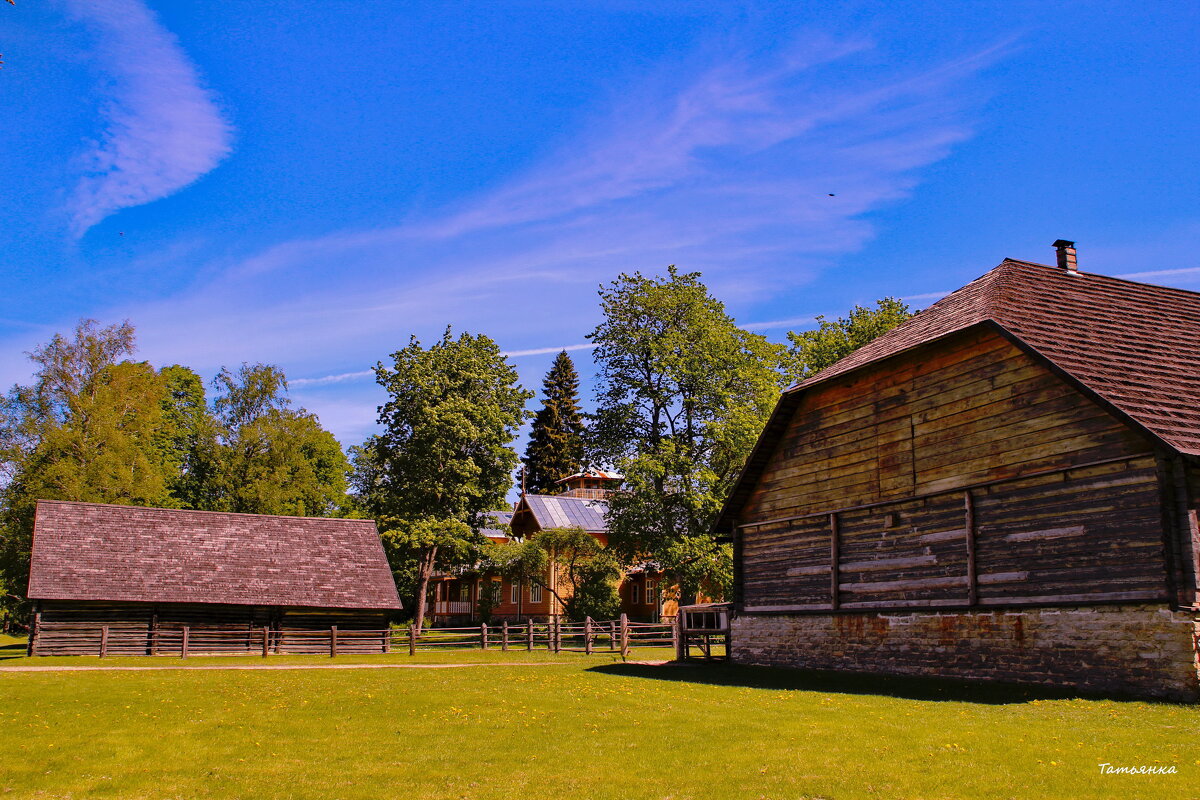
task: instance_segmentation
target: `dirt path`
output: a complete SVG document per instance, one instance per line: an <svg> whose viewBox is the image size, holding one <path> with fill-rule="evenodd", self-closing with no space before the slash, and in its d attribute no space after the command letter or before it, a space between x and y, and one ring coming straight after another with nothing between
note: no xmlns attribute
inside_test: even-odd
<svg viewBox="0 0 1200 800"><path fill-rule="evenodd" d="M496 667L513 666L530 667L564 665L578 662L502 662L403 664L390 663L382 664L361 663L349 664L247 664L178 666L44 666L26 665L7 667L0 666L0 673L103 671L163 671L247 670L332 670L373 669L444 669L478 667ZM624 663L646 665L663 665L671 662L661 661L630 661Z"/></svg>

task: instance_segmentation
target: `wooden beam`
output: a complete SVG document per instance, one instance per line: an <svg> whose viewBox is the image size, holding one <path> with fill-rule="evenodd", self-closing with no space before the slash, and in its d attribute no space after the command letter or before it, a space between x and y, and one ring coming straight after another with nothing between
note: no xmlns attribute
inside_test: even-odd
<svg viewBox="0 0 1200 800"><path fill-rule="evenodd" d="M965 526L967 598L968 605L975 606L978 602L978 588L976 554L976 518L973 495L970 489L964 491L964 508Z"/></svg>
<svg viewBox="0 0 1200 800"><path fill-rule="evenodd" d="M817 511L799 515L743 523L737 526L742 530L751 528L818 518L824 516L903 504L965 491L980 489L1007 483L1058 474L1068 473L1075 470L1136 460L1147 457L1143 454L1138 455L1128 455L1035 471L1014 476L943 489L892 499L836 508L831 510Z"/></svg>
<svg viewBox="0 0 1200 800"><path fill-rule="evenodd" d="M840 558L839 549L840 544L839 521L837 511L829 515L830 532L831 536L830 543L831 609L837 610L839 603L839 581L840 575L839 562Z"/></svg>

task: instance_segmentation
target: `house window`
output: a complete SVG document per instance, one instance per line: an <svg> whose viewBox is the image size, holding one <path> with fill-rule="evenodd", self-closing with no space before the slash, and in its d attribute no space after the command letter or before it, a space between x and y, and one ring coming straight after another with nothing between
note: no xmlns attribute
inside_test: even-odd
<svg viewBox="0 0 1200 800"><path fill-rule="evenodd" d="M468 602L470 601L470 585L466 583L461 583L459 586L459 601Z"/></svg>
<svg viewBox="0 0 1200 800"><path fill-rule="evenodd" d="M502 601L502 581L499 579L493 579L490 584L490 598L493 606L499 605Z"/></svg>
<svg viewBox="0 0 1200 800"><path fill-rule="evenodd" d="M631 604L636 605L640 603L640 587L638 583L635 582L630 584L630 600Z"/></svg>
<svg viewBox="0 0 1200 800"><path fill-rule="evenodd" d="M514 605L519 604L520 592L520 581L513 581L510 586L510 602Z"/></svg>
<svg viewBox="0 0 1200 800"><path fill-rule="evenodd" d="M530 587L530 603L538 603L542 602L542 585L534 583Z"/></svg>
<svg viewBox="0 0 1200 800"><path fill-rule="evenodd" d="M653 605L656 599L655 594L656 590L655 581L648 578L646 581L645 600L646 604Z"/></svg>

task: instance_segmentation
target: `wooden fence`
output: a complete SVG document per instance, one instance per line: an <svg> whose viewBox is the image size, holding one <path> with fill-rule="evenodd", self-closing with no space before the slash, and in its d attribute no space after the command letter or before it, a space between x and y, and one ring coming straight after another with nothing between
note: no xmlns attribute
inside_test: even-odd
<svg viewBox="0 0 1200 800"><path fill-rule="evenodd" d="M94 655L99 657L149 655L186 657L199 655L244 654L326 654L333 658L339 655L469 649L510 651L539 649L554 652L618 652L625 658L636 648L672 647L676 653L687 654L686 637L691 635L694 648L698 640L673 621L657 623L630 622L623 614L619 620L572 622L555 619L545 622L484 624L466 627L425 627L419 634L414 626L383 630L329 629L289 629L233 627L163 627L149 632L143 625L91 625L76 623L45 623L40 626L30 655ZM700 652L711 657L712 648L706 641Z"/></svg>

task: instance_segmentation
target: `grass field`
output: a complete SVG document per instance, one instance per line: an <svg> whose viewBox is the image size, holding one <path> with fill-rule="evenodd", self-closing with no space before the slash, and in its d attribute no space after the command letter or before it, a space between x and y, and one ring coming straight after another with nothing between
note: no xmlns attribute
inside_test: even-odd
<svg viewBox="0 0 1200 800"><path fill-rule="evenodd" d="M98 659L3 659L0 670L0 797L133 798L543 798L1006 798L1184 798L1200 796L1200 709L1188 706L1061 697L1021 690L821 675L723 665L629 666L608 655L498 653L421 654L416 659L508 661L463 669L396 670L191 671L3 673L16 664L101 663ZM1101 775L1099 764L1177 767L1175 775ZM262 663L261 659L196 658L190 664ZM159 665L170 659L113 659L104 661ZM0 653L19 657L21 643L11 639ZM328 664L331 658L296 657L301 663ZM385 658L411 664L407 656Z"/></svg>

